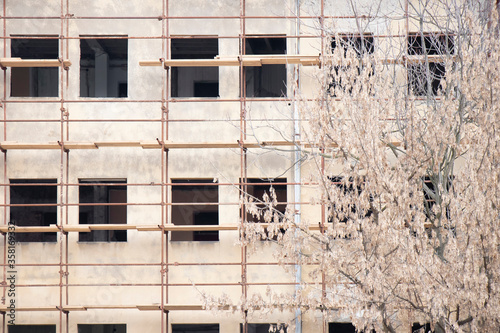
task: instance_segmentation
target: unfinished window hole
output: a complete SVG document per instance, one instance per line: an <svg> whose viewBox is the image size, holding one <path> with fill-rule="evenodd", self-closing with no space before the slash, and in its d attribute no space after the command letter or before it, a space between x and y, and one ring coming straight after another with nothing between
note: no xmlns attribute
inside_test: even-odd
<svg viewBox="0 0 500 333"><path fill-rule="evenodd" d="M58 97L59 67L13 67L11 70L11 97ZM13 37L11 40L11 58L34 59L58 59L58 49L59 43L58 39L38 38L30 39Z"/></svg>
<svg viewBox="0 0 500 333"><path fill-rule="evenodd" d="M412 64L408 65L408 91L417 96L424 96L428 94L437 95L442 88L441 81L446 75L445 63L433 62L426 63ZM440 34L412 34L408 36L408 55L413 56L418 55L422 56L427 55L440 55L444 56L454 54L454 41L453 36L449 36Z"/></svg>
<svg viewBox="0 0 500 333"><path fill-rule="evenodd" d="M172 97L219 97L219 67L171 67L171 93ZM171 38L171 59L214 59L218 54L218 38L194 38L190 39L182 38Z"/></svg>
<svg viewBox="0 0 500 333"><path fill-rule="evenodd" d="M17 226L24 226L28 227L57 225L57 179L10 179L10 203L14 205L22 205L10 207L10 220ZM54 232L31 232L29 233L16 233L16 241L21 242L57 242L57 234Z"/></svg>
<svg viewBox="0 0 500 333"><path fill-rule="evenodd" d="M127 193L126 180L80 180L79 193L79 200L80 204L90 204L88 205L80 205L79 210L79 224L127 224ZM92 230L91 232L79 232L79 241L88 242L127 242L127 230Z"/></svg>
<svg viewBox="0 0 500 333"><path fill-rule="evenodd" d="M8 328L8 333L56 333L56 325L21 325L15 324L17 325L9 325Z"/></svg>
<svg viewBox="0 0 500 333"><path fill-rule="evenodd" d="M80 40L80 50L81 54L80 61L80 97L127 97L128 56L128 40L125 38L104 38L84 38Z"/></svg>
<svg viewBox="0 0 500 333"><path fill-rule="evenodd" d="M286 69L286 65L278 64L276 65L266 65L251 67L245 67L246 97L279 97L286 96L286 84L287 80ZM282 37L248 37L245 41L245 55L259 55L286 54L286 38Z"/></svg>
<svg viewBox="0 0 500 333"><path fill-rule="evenodd" d="M218 205L209 205L214 203L218 203L218 186L212 180L196 179L176 179L171 182L178 184L172 186L172 203L177 203L182 205L172 205L172 221L174 225L218 225L219 214ZM171 234L171 241L219 241L219 231L211 231L173 231ZM196 203L196 205L191 204Z"/></svg>

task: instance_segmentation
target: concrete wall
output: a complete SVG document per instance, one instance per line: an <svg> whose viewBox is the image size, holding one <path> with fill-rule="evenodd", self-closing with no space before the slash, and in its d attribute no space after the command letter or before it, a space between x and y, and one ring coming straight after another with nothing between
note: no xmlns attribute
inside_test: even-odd
<svg viewBox="0 0 500 333"><path fill-rule="evenodd" d="M219 67L219 97L207 101L185 98L168 104L169 130L158 121L162 116L162 99L169 92L167 71L159 67L139 67L139 61L167 57L168 41L160 36L219 35L219 56L230 56L239 54L240 2L233 0L208 1L204 0L163 1L159 0L95 0L63 2L63 16L67 11L77 18L61 22L61 4L59 0L3 0L7 16L46 16L50 19L5 19L6 50L0 42L0 54L10 55L9 35L63 35L69 38L59 42L60 54L73 63L60 84L59 98L30 98L10 97L10 69L5 70L6 80L0 80L0 92L5 88L8 102L3 109L7 120L30 119L34 122L10 122L0 125L5 135L2 141L34 142L77 141L154 141L162 138L177 142L235 142L241 138L239 67ZM217 242L173 242L159 232L128 231L127 242L78 242L78 233L72 232L67 237L70 286L61 293L71 306L92 305L96 306L160 304L162 300L160 262L168 254L168 263L179 263L168 268L168 283L184 285L169 287L162 301L173 304L201 304L200 291L216 296L226 295L236 303L242 296L241 277L241 251L237 231L221 231ZM217 178L220 183L237 184L241 176L240 149L171 149L166 162L164 152L137 148L101 148L97 150L73 150L61 159L61 152L44 150L9 151L1 168L6 180L16 178L53 178L77 185L80 179L126 179L128 184L152 184L127 187L127 223L133 225L156 225L171 222L170 208L161 206L162 194L171 199L170 188L157 185L175 178L209 179ZM79 39L82 35L128 35L128 97L114 99L80 98ZM16 245L18 272L17 307L60 305L59 270L60 255L66 242L59 243L20 243ZM246 101L247 127L244 131L248 141L293 140L293 105L286 101L259 99ZM245 33L249 35L296 35L296 20L262 17L272 15L294 16L295 0L246 0L246 15L254 17L245 20ZM140 311L133 309L92 309L69 313L69 332L77 332L77 323L126 323L128 332L160 332L161 316L160 311ZM268 283L275 283L273 291L293 291L293 276L279 267L257 264L276 261L272 255L276 245L263 241L248 258L248 282L255 284L248 288L248 293L265 292ZM249 178L285 178L294 183L293 152L251 148L248 153L247 174ZM238 314L218 314L202 311L171 311L168 317L171 323L220 323L220 333L238 332L242 317ZM237 224L240 220L239 192L237 185L219 186L219 224ZM78 185L59 188L58 202L68 201L69 207L58 209L58 221L73 225L78 225ZM59 323L59 312L26 311L16 313L16 324L57 324L57 332L67 332ZM317 85L316 68L304 68L301 73L301 90L305 97L315 96ZM324 15L352 15L348 2L327 1ZM249 322L274 322L290 320L294 314L277 312L269 315L251 314ZM300 41L301 54L317 54L322 52L320 38L305 38ZM304 315L303 332L318 332L321 328L321 318L316 312ZM377 34L401 28L400 22L373 22L367 29ZM302 217L316 224L321 218L321 206L306 206ZM317 34L318 20L311 18L301 21L302 33ZM318 15L318 1L301 1L303 14ZM167 24L157 18L167 11L163 3L168 3L168 16L206 16L201 19L170 19ZM336 31L356 31L354 19L336 22ZM70 120L80 120L61 126L61 96ZM293 95L292 85L294 66L287 65L288 97ZM315 195L316 187L304 186L301 201L306 201ZM287 53L296 53L297 41L291 37L287 42ZM8 208L1 207L0 225L8 221ZM395 0L387 3L387 11L392 13L400 2ZM288 202L294 201L294 186L287 187ZM314 170L314 165L303 165L303 177ZM8 191L0 191L0 201L8 203ZM182 265L182 263L214 263L231 265ZM167 239L166 248L162 249L162 236ZM232 16L226 19L211 19L215 16ZM48 264L35 267L21 265Z"/></svg>

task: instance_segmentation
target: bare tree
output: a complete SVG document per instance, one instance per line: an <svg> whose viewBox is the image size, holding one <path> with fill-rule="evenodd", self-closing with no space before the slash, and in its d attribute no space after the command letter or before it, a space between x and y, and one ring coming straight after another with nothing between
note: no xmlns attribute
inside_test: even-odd
<svg viewBox="0 0 500 333"><path fill-rule="evenodd" d="M305 177L317 182L317 194L312 200L324 211L322 222L305 216L297 223L290 208L285 215L274 209L276 201L272 194L263 200L268 209L260 210L254 199L245 201L249 212L262 216L270 225L266 230L249 222L241 232L245 241L251 244L262 238L276 239L280 246L277 256L283 264L293 263L309 268L299 291L288 298L259 299L258 307L298 309L351 317L355 328L385 332L408 331L414 322L429 323L434 332L498 332L500 325L500 55L498 12L490 1L420 0L403 3L407 31L397 36L388 36L385 42L368 33L371 17L380 19L378 5L370 6L374 12L357 19L357 33L345 34L323 22L320 28L331 40L324 44L322 63L317 76L319 91L315 99L297 98L303 122L301 152ZM352 1L352 12L357 15L358 5ZM251 307L252 298L245 307Z"/></svg>

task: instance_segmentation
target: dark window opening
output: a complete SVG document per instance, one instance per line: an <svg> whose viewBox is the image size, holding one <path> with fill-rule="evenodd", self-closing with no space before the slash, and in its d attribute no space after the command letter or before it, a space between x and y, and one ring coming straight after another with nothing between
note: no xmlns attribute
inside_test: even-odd
<svg viewBox="0 0 500 333"><path fill-rule="evenodd" d="M443 88L440 81L445 77L446 73L444 63L432 62L426 63L412 64L408 65L408 88L409 92L417 96L424 96L428 94L437 95ZM413 56L418 55L422 56L427 55L454 55L454 41L453 36L422 34L408 35L408 55Z"/></svg>
<svg viewBox="0 0 500 333"><path fill-rule="evenodd" d="M14 206L10 207L10 221L17 226L47 226L57 224L57 180L53 179L10 179L10 203L14 205L31 205L29 206ZM34 233L16 233L16 241L21 242L57 242L57 233L53 232L36 232Z"/></svg>
<svg viewBox="0 0 500 333"><path fill-rule="evenodd" d="M126 333L126 324L78 324L78 333Z"/></svg>
<svg viewBox="0 0 500 333"><path fill-rule="evenodd" d="M278 204L273 208L282 214L285 214L287 203L287 191L286 178L278 178L271 181L261 179L251 178L247 179L247 183L254 183L252 184L248 184L246 193L256 202L256 205L259 210L267 210L266 205L263 198L266 193L268 195L270 200L272 200L271 195L271 186L274 190ZM266 223L263 214L260 216L254 216L250 213L246 211L246 221L256 223ZM266 239L278 240L278 235L274 235L274 237L270 237L266 229ZM285 232L285 229L280 229L281 234ZM243 186L242 188L243 193L245 193Z"/></svg>
<svg viewBox="0 0 500 333"><path fill-rule="evenodd" d="M171 93L172 97L219 97L219 67L171 67ZM218 54L218 38L195 38L191 39L179 38L173 38L171 41L171 59L214 59Z"/></svg>
<svg viewBox="0 0 500 333"><path fill-rule="evenodd" d="M197 97L218 97L218 82L196 82L195 80L194 85L194 96Z"/></svg>
<svg viewBox="0 0 500 333"><path fill-rule="evenodd" d="M13 67L11 70L11 97L58 97L59 67ZM15 58L30 59L58 59L58 39L23 39L11 38L11 57Z"/></svg>
<svg viewBox="0 0 500 333"><path fill-rule="evenodd" d="M80 97L127 97L128 67L128 40L124 38L122 39L103 39L89 38L80 40L80 50L81 54L80 61Z"/></svg>
<svg viewBox="0 0 500 333"><path fill-rule="evenodd" d="M286 84L287 80L286 65L278 64L274 65L251 66L245 67L245 75L246 97L281 97L287 95ZM245 54L249 55L286 54L286 38L280 37L263 38L256 37L245 39Z"/></svg>
<svg viewBox="0 0 500 333"><path fill-rule="evenodd" d="M354 326L350 323L329 323L329 333L356 333L356 330Z"/></svg>
<svg viewBox="0 0 500 333"><path fill-rule="evenodd" d="M15 324L17 325L9 325L8 328L8 333L56 333L56 325L21 325Z"/></svg>
<svg viewBox="0 0 500 333"><path fill-rule="evenodd" d="M80 204L92 204L90 205L79 205L79 224L127 224L127 189L125 180L80 180L79 193L79 200ZM127 241L127 230L94 230L89 232L79 232L79 241L90 242L123 242Z"/></svg>
<svg viewBox="0 0 500 333"><path fill-rule="evenodd" d="M172 203L177 203L182 205L172 205L171 212L172 223L175 225L218 225L219 215L218 204L218 186L212 180L200 179L176 179L171 182L179 185L172 185ZM171 241L219 241L219 231L210 231L172 231L171 236ZM196 203L196 205L191 204Z"/></svg>
<svg viewBox="0 0 500 333"><path fill-rule="evenodd" d="M219 333L219 324L172 324L172 333Z"/></svg>
<svg viewBox="0 0 500 333"><path fill-rule="evenodd" d="M374 54L374 37L370 33L365 35L344 35L337 38L333 38L331 44L331 50L332 54L337 48L343 49L343 56L346 57L349 51L355 52L356 56L360 58L365 55ZM330 81L328 89L329 92L332 97L337 97L339 91L347 91L352 94L352 89L357 80L357 76L361 75L361 71L363 70L363 65L361 61L354 74L356 76L351 78L347 75L350 71L351 67L346 65L332 66L330 74ZM368 75L373 75L373 69ZM342 83L342 76L346 82Z"/></svg>
<svg viewBox="0 0 500 333"><path fill-rule="evenodd" d="M440 63L429 63L428 66L424 64L413 64L408 66L408 72L409 88L412 93L417 96L424 96L428 94L429 88L432 95L437 95L442 88L441 84L441 80L445 77L445 73L446 73L444 64ZM427 74L427 69L429 70L428 74L430 75L430 78Z"/></svg>
<svg viewBox="0 0 500 333"><path fill-rule="evenodd" d="M347 204L337 208L337 206L334 202L333 206L328 215L328 222L337 221L341 223L347 223L348 220L352 219L367 218L372 215L372 209L360 209L355 202L359 201L361 194L364 189L364 182L358 183L355 185L352 179L350 179L346 182L342 176L336 176L330 178L332 182L340 191L340 195L349 195L349 199ZM370 195L370 201L374 200Z"/></svg>
<svg viewBox="0 0 500 333"><path fill-rule="evenodd" d="M329 323L329 333L356 333L358 332L361 333L365 331L356 331L356 328L350 323ZM376 332L373 330L369 330L374 333Z"/></svg>
<svg viewBox="0 0 500 333"><path fill-rule="evenodd" d="M424 211L426 216L428 220L433 221L442 218L442 216L438 216L433 209L436 204L438 200L438 196L442 195L436 191L436 187L439 183L439 179L437 176L431 177L426 175L423 180L424 204ZM445 182L443 188L442 186L443 191L448 192L452 189L452 177L446 182ZM445 215L448 220L450 219L450 212L449 207L445 207Z"/></svg>
<svg viewBox="0 0 500 333"><path fill-rule="evenodd" d="M284 333L286 333L287 329L284 325L274 324L265 323L261 324L255 324L249 323L247 327L247 332L250 333L266 333L273 332L269 329L273 329L276 328L277 332L281 332L278 330L282 328ZM243 332L243 324L240 324L240 333Z"/></svg>
<svg viewBox="0 0 500 333"><path fill-rule="evenodd" d="M433 331L431 331L431 328L429 323L423 324L418 323L414 323L412 326L412 333L433 333Z"/></svg>
<svg viewBox="0 0 500 333"><path fill-rule="evenodd" d="M454 41L453 36L441 35L419 34L408 35L408 55L450 55L454 54Z"/></svg>
<svg viewBox="0 0 500 333"><path fill-rule="evenodd" d="M370 33L365 35L342 35L337 38L333 38L331 44L331 51L333 52L338 46L344 50L344 57L347 56L347 52L350 50L354 51L358 57L368 54L374 54L374 37Z"/></svg>
<svg viewBox="0 0 500 333"><path fill-rule="evenodd" d="M262 179L254 178L248 178L247 181L248 184L246 193L251 197L255 197L254 201L257 202L257 207L260 209L265 209L266 205L263 203L258 203L263 201L264 194L267 194L270 198L270 191L271 187L275 190L276 198L279 204L273 208L283 214L285 213L287 204L287 191L286 178L278 178L271 181ZM263 216L254 216L250 213L246 212L246 221L251 222L260 223L265 222ZM244 187L241 188L244 194Z"/></svg>

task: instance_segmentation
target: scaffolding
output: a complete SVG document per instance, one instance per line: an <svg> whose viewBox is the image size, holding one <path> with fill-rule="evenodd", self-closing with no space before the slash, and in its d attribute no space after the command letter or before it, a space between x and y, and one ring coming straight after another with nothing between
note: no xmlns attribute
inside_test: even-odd
<svg viewBox="0 0 500 333"><path fill-rule="evenodd" d="M199 286L241 287L242 302L247 298L249 286L283 286L298 287L301 281L279 282L248 282L248 267L273 266L279 263L270 261L250 262L246 245L241 243L239 262L172 262L169 244L169 233L177 231L240 231L246 222L246 207L239 201L216 203L217 206L227 205L239 207L241 220L217 225L176 225L171 221L169 211L173 206L194 204L172 202L171 190L173 186L192 185L172 182L169 167L171 151L178 149L230 149L238 152L240 164L239 182L213 182L210 187L237 187L245 194L250 184L248 172L248 154L252 149L271 148L287 149L294 154L293 165L299 162L293 150L312 148L310 144L301 140L298 113L291 119L285 119L294 130L292 140L257 141L247 136L249 131L248 104L254 101L296 103L296 89L292 89L290 96L261 99L247 96L245 67L278 64L289 65L293 70L295 84L300 87L302 66L318 66L324 61L321 54L300 55L300 40L320 38L323 51L328 40L324 27L325 20L357 19L353 16L333 16L325 14L324 0L319 1L319 12L317 16L303 14L298 0L293 9L297 14L260 16L246 14L247 0L239 0L239 15L227 16L187 16L171 15L169 10L172 0L160 0L162 11L160 16L77 16L70 11L72 0L60 0L60 16L8 16L8 5L15 0L3 0L2 20L3 24L3 54L0 65L3 70L3 94L1 102L2 111L3 137L0 143L3 159L3 224L0 228L3 238L2 304L0 310L3 319L2 332L7 332L8 316L8 258L9 208L27 205L9 203L9 168L8 157L11 151L59 151L59 179L55 185L58 189L57 209L59 214L57 224L46 226L16 226L15 233L56 232L59 251L59 263L15 263L20 268L54 267L58 269L58 283L30 284L17 284L17 288L44 287L59 288L58 304L34 306L17 305L16 312L59 312L58 332L69 332L70 315L75 312L106 310L132 310L157 312L161 323L161 332L169 332L171 311L202 311L202 304L177 304L169 293L172 287L190 287L193 283L178 283L169 279L169 270L175 266L187 266L240 267L240 279L226 283L195 283ZM139 66L159 66L165 70L161 73L161 99L103 98L82 100L69 98L69 71L73 70L69 41L88 38L76 35L71 28L72 23L79 20L96 21L131 20L135 22L161 22L161 36L113 36L114 39L160 40L162 59L140 59ZM156 202L130 202L104 205L155 207L161 210L161 218L153 223L141 224L80 224L70 221L70 209L88 205L99 205L73 202L68 193L83 184L70 181L70 151L78 150L119 149L123 148L156 150L161 162L158 166L160 183L126 183L127 188L150 187L159 189ZM108 286L110 284L72 283L70 276L70 268L83 267L150 267L157 271L158 283L118 283L113 286L128 287L155 287L161 295L159 303L127 305L73 304L70 300L70 288ZM159 240L159 262L141 262L101 263L97 262L75 263L71 261L71 247L75 246L68 238L71 233L88 233L97 230L124 230L151 233L152 238ZM239 20L239 31L218 38L238 41L238 54L233 56L220 56L213 59L172 59L169 45L172 38L195 38L196 36L171 36L171 22L183 20L194 22L201 19L218 21ZM179 98L171 96L171 67L194 66L235 66L239 68L239 98ZM13 37L6 32L11 21L41 20L60 21L59 37L45 37L59 40L59 59L23 59L10 57L8 50L9 42ZM255 19L275 19L293 23L295 33L282 37L295 42L295 54L273 55L246 55L245 42L247 38L256 35L247 33L247 21ZM58 97L46 98L12 99L8 95L8 67L59 67ZM89 123L135 123L160 125L160 136L146 138L142 141L74 141L70 134L71 127ZM182 142L170 140L171 124L212 123L228 120L237 123L239 138L233 142ZM69 105L94 103L129 104L151 103L156 105L156 117L124 119L72 117L68 111ZM227 120L180 118L171 119L170 112L172 104L204 102L218 104L239 103L239 117ZM56 142L13 141L7 136L10 124L59 124L60 137ZM59 119L11 118L8 112L10 104L49 103L58 105ZM286 203L294 208L296 219L300 218L300 207L308 203L300 201L300 186L305 184L300 178L300 168L294 171L297 179L282 183L299 195ZM318 20L320 34L301 32L302 20ZM310 229L324 232L327 207L321 207L321 222ZM243 311L242 332L247 333L248 317ZM328 332L328 322L325 314L322 318L322 332ZM391 62L412 62L411 57ZM323 276L323 297L326 297L325 282ZM14 38L37 39L35 36ZM250 119L256 123L266 119ZM293 110L297 111L297 105L292 105ZM48 184L29 184L44 186Z"/></svg>

